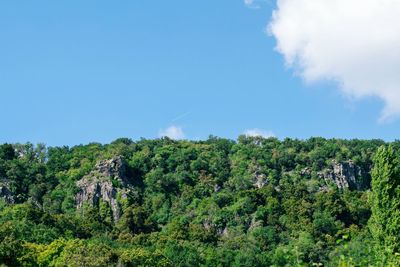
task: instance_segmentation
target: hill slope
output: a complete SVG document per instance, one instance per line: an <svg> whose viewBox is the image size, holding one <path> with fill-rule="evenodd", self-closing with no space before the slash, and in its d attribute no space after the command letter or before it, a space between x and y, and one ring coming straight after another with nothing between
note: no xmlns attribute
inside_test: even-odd
<svg viewBox="0 0 400 267"><path fill-rule="evenodd" d="M165 139L132 141L128 139L119 139L107 145L93 144L70 147L48 147L28 144L0 145L0 262L7 265L44 266L277 266L309 266L317 264L336 267L341 262L355 262L362 266L372 262L374 257L370 250L371 238L366 226L371 213L368 198L374 154L384 142L380 140L367 141L312 138L304 141L241 137L236 141L211 137L206 141L176 141ZM398 148L400 143L395 141L391 146Z"/></svg>

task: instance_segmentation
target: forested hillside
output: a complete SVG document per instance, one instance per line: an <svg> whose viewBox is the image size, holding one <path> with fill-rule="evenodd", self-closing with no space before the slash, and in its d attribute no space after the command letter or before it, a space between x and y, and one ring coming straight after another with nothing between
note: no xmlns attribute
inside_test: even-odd
<svg viewBox="0 0 400 267"><path fill-rule="evenodd" d="M9 266L369 266L396 265L400 244L400 182L398 157L400 142L386 143L380 140L367 141L314 138L303 140L251 137L241 136L237 141L212 137L205 141L174 141L167 138L135 141L128 139L119 139L107 145L95 143L70 147L50 147L28 144L0 144L0 263Z"/></svg>

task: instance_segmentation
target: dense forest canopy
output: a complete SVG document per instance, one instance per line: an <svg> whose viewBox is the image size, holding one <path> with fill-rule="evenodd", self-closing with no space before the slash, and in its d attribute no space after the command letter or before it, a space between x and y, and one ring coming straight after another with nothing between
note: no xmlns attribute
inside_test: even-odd
<svg viewBox="0 0 400 267"><path fill-rule="evenodd" d="M71 147L47 147L41 144L0 144L0 263L9 266L368 266L397 265L400 245L400 179L399 162L400 142L385 143L381 140L351 140L312 138L306 140L251 137L241 136L235 141L211 136L207 141L175 141L167 138L135 141L122 137L107 145L96 143Z"/></svg>

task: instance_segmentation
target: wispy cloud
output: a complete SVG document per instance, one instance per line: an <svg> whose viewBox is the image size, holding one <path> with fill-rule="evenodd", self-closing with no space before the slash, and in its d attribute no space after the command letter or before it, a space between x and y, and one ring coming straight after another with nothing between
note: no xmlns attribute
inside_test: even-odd
<svg viewBox="0 0 400 267"><path fill-rule="evenodd" d="M184 139L185 137L185 135L182 128L178 126L172 125L171 126L165 129L161 129L159 132L159 137L168 137L172 139L177 140Z"/></svg>
<svg viewBox="0 0 400 267"><path fill-rule="evenodd" d="M255 8L257 9L261 7L255 3L255 0L244 0L244 4L248 7L251 8Z"/></svg>
<svg viewBox="0 0 400 267"><path fill-rule="evenodd" d="M261 8L261 5L264 4L271 4L272 1L270 0L244 0L244 4L249 8L257 9Z"/></svg>
<svg viewBox="0 0 400 267"><path fill-rule="evenodd" d="M249 137L265 137L263 138L275 137L274 133L271 131L264 130L255 128L253 129L249 129L244 132L244 136L245 135Z"/></svg>

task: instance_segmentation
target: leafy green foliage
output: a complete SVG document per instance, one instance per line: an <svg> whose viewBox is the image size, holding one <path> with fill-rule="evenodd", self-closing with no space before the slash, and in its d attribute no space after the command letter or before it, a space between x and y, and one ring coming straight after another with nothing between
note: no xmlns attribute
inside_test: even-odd
<svg viewBox="0 0 400 267"><path fill-rule="evenodd" d="M372 186L373 192L371 196L371 202L372 216L370 220L370 227L372 235L382 256L383 262L388 257L400 252L400 241L399 237L400 227L400 170L399 159L391 146L387 147L381 147L377 152L375 156L375 165L372 174Z"/></svg>
<svg viewBox="0 0 400 267"><path fill-rule="evenodd" d="M134 142L124 137L106 145L94 143L72 147L50 147L28 144L0 144L0 187L8 189L0 192L0 263L10 266L367 266L380 262L381 251L388 250L386 262L395 265L399 248L397 215L399 211L399 165L396 153L400 148L400 142L393 142L391 149L377 149L386 143L380 140L367 141L314 138L306 140L268 138L240 136L237 142L212 136L206 141L174 141L167 138ZM117 192L116 200L121 213L119 220L115 220L111 204L103 199L97 199L95 204L86 202L80 210L76 208L77 182L93 170L97 162L115 157L122 156L126 167L125 174L131 186L125 193ZM352 162L359 168L354 180L363 190L358 191L353 188L339 188L324 175L334 162ZM110 183L115 190L122 190L125 183L111 176ZM371 177L369 173L376 153L372 177L373 194L369 191ZM378 244L379 250L371 249L372 244Z"/></svg>

